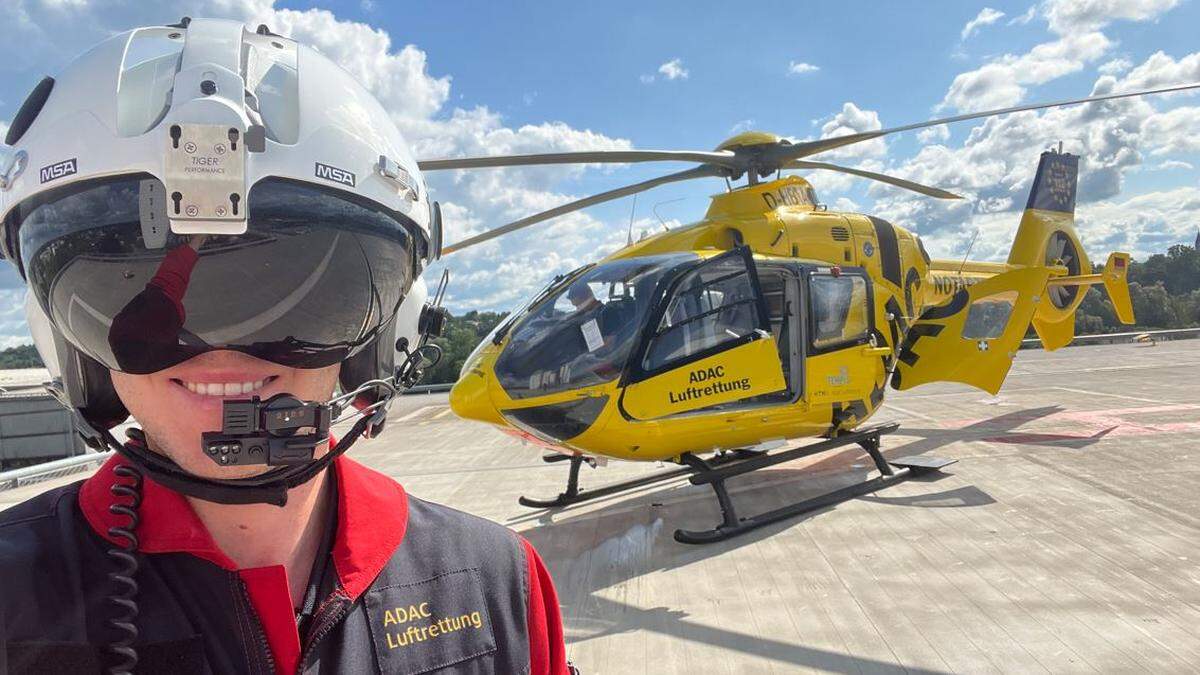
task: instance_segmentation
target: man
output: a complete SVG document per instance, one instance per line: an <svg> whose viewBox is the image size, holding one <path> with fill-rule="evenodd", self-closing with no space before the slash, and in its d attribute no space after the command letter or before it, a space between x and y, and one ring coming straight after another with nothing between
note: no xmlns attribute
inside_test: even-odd
<svg viewBox="0 0 1200 675"><path fill-rule="evenodd" d="M420 271L439 255L440 222L413 160L388 115L362 87L321 55L261 27L253 34L234 22L185 19L177 25L145 28L112 37L36 88L15 117L5 140L17 153L0 167L1 250L28 282L30 329L55 379L54 389L91 443L118 451L90 479L47 492L0 515L0 672L249 673L567 673L556 590L529 542L500 526L408 496L400 485L344 456L359 435L381 432L386 405L411 361L423 299ZM109 432L130 414L142 426L122 445ZM338 439L330 438L331 421L347 414L356 422Z"/></svg>
<svg viewBox="0 0 1200 675"><path fill-rule="evenodd" d="M584 281L579 281L574 284L568 289L567 294L568 299L574 308L573 315L581 315L586 312L600 310L601 304L597 299L588 284Z"/></svg>

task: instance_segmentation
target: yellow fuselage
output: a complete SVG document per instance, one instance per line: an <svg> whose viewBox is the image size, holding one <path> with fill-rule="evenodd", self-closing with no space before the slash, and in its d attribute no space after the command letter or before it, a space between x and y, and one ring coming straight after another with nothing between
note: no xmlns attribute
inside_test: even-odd
<svg viewBox="0 0 1200 675"><path fill-rule="evenodd" d="M802 352L800 373L789 398L760 397L738 405L718 405L673 414L667 402L659 411L630 399L636 387L658 386L662 401L674 401L698 391L704 396L704 382L689 384L678 378L705 378L703 364L697 364L670 383L660 377L629 386L624 377L542 396L512 398L495 376L496 360L505 351L511 332L497 343L487 338L467 362L450 398L453 408L462 417L488 422L524 437L573 452L633 460L673 459L683 453L746 447L770 440L828 435L857 426L873 414L882 402L890 367L909 324L928 306L941 303L962 287L1011 268L1004 264L931 261L916 235L871 216L827 211L813 203L812 187L800 177L788 177L715 196L704 220L643 239L612 254L604 262L675 252L694 252L699 258L714 256L744 244L751 250L759 271L802 261L814 270L861 268L870 281L872 340L823 353ZM601 409L579 435L556 439L514 422L512 412L583 404L581 400ZM727 357L737 359L738 376L758 383L779 379L780 360L764 354L762 346Z"/></svg>

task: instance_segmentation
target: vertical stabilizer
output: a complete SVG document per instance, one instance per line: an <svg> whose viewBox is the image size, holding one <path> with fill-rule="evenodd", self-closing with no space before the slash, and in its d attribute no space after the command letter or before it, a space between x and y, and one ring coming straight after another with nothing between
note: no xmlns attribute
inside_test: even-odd
<svg viewBox="0 0 1200 675"><path fill-rule="evenodd" d="M1042 153L1019 228L1008 259L1009 264L1027 266L1062 266L1071 277L1091 272L1090 263L1075 231L1074 222L1079 166L1079 156L1052 150ZM1053 350L1068 344L1074 339L1074 311L1082 301L1086 288L1079 285L1055 285L1046 289L1046 301L1040 303L1031 322L1045 348Z"/></svg>

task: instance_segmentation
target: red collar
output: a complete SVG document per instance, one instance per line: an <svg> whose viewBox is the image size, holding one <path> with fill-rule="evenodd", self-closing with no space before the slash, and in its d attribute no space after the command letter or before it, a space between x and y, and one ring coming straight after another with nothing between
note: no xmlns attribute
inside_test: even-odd
<svg viewBox="0 0 1200 675"><path fill-rule="evenodd" d="M332 554L341 586L352 600L360 596L379 574L403 539L407 522L407 497L402 487L390 478L343 456L332 463L338 482L338 523ZM237 566L215 543L185 497L147 478L143 482L143 501L139 510L140 524L137 530L141 551L145 553L189 553L231 571L237 571ZM108 535L108 528L126 525L127 517L111 514L107 508L115 501L109 490L114 483L128 481L114 475L114 467L126 461L115 455L82 485L79 495L80 507L90 526L102 537L118 544L123 542Z"/></svg>

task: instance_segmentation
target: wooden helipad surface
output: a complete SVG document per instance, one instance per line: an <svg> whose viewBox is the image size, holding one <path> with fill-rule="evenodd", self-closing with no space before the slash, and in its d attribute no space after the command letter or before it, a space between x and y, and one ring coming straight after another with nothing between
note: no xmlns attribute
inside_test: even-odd
<svg viewBox="0 0 1200 675"><path fill-rule="evenodd" d="M883 442L888 456L931 454L960 460L938 478L914 481L720 544L699 547L677 544L671 536L674 527L705 528L719 516L709 490L679 481L553 513L525 510L515 503L519 495L553 496L561 489L567 467L541 463L541 452L484 427L454 419L443 396L407 397L394 409L388 433L355 449L355 457L400 479L411 493L494 519L520 531L540 549L560 589L571 659L587 673L994 672L1187 672L1200 668L1200 404L1200 340L1147 346L1121 345L1072 348L1055 353L1022 352L1000 397L953 385L934 385L903 393L889 392L886 407L873 421L900 420L902 430ZM785 465L730 482L743 513L765 510L865 477L864 457L847 452L799 465ZM655 471L655 466L612 464L583 474L585 487ZM43 489L45 484L0 493L0 508Z"/></svg>

